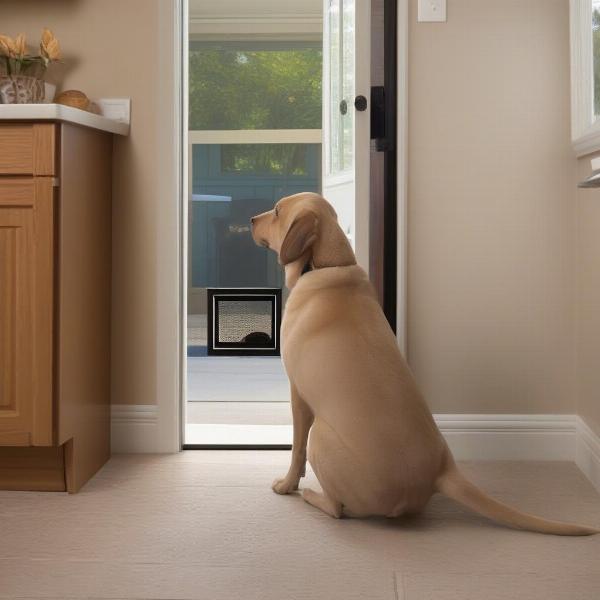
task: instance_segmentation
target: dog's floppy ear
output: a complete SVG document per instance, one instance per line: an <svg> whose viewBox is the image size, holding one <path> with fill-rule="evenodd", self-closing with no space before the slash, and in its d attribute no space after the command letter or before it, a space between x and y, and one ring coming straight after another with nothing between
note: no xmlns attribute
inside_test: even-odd
<svg viewBox="0 0 600 600"><path fill-rule="evenodd" d="M295 217L289 227L281 246L279 256L279 260L282 265L286 265L298 259L307 251L317 238L317 231L318 219L316 215L313 211L306 209L302 209Z"/></svg>

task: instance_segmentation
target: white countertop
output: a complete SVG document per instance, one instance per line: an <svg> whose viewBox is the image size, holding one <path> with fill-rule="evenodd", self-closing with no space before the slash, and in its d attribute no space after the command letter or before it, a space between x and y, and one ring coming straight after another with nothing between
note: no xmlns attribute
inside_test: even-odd
<svg viewBox="0 0 600 600"><path fill-rule="evenodd" d="M127 98L127 109L126 114L119 114L117 119L58 104L0 104L0 120L43 120L69 122L99 130L125 136L129 134L129 102ZM101 110L106 107L100 105Z"/></svg>

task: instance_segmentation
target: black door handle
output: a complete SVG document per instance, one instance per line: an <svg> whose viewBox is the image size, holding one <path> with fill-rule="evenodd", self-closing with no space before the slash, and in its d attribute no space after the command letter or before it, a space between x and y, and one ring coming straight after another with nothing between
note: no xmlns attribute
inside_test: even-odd
<svg viewBox="0 0 600 600"><path fill-rule="evenodd" d="M366 110L367 106L367 101L366 97L362 95L358 95L355 99L354 101L354 105L356 109L356 110L361 111L361 112Z"/></svg>

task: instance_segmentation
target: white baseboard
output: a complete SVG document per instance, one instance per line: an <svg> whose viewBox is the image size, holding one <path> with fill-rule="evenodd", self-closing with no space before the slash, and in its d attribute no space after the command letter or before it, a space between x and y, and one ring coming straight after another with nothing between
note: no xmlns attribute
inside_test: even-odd
<svg viewBox="0 0 600 600"><path fill-rule="evenodd" d="M149 453L160 452L159 446L158 423L158 405L111 405L111 449L113 453Z"/></svg>
<svg viewBox="0 0 600 600"><path fill-rule="evenodd" d="M577 436L576 453L575 460L578 467L587 477L600 493L600 437L592 431L582 418L576 417Z"/></svg>
<svg viewBox="0 0 600 600"><path fill-rule="evenodd" d="M574 460L577 438L576 415L527 414L438 414L434 417L454 456L458 460Z"/></svg>
<svg viewBox="0 0 600 600"><path fill-rule="evenodd" d="M483 415L439 414L434 417L456 460L574 460L576 445L576 421L574 415ZM234 420L228 421L207 419L204 424L186 424L186 442L190 444L290 444L292 439L292 426L282 423L266 425L253 425L249 423L265 423L266 408L253 420L240 424ZM270 403L275 408L281 409L283 403Z"/></svg>
<svg viewBox="0 0 600 600"><path fill-rule="evenodd" d="M448 414L439 414L434 417L457 460L575 460L578 430L578 418L574 415ZM112 405L112 447L114 452L158 452L156 433L157 421L157 407L153 405ZM258 422L265 422L263 408ZM586 439L591 439L588 432Z"/></svg>
<svg viewBox="0 0 600 600"><path fill-rule="evenodd" d="M542 414L532 415L494 414L436 414L434 418L457 460L555 460L574 461L600 493L600 437L593 432L579 416ZM160 441L158 434L158 407L154 405L112 405L112 452L117 453L150 453L161 452ZM208 440L193 440L198 443L218 443L218 439Z"/></svg>

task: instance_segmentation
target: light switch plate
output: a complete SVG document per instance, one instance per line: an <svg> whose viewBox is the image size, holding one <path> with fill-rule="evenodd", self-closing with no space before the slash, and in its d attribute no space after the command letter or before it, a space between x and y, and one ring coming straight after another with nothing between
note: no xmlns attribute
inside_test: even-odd
<svg viewBox="0 0 600 600"><path fill-rule="evenodd" d="M446 22L446 0L418 0L418 22Z"/></svg>

